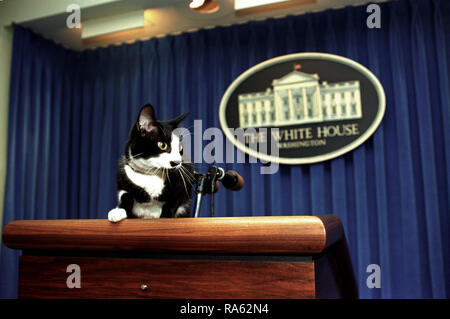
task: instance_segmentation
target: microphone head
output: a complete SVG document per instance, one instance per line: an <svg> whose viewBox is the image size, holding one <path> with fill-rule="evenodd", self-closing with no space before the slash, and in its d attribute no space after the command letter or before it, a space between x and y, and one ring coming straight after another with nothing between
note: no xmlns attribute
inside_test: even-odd
<svg viewBox="0 0 450 319"><path fill-rule="evenodd" d="M215 182L215 186L213 192L214 193L215 193L219 190L220 186L219 182L217 181Z"/></svg>
<svg viewBox="0 0 450 319"><path fill-rule="evenodd" d="M245 183L244 180L237 172L233 171L235 174L237 178L237 182L234 187L230 188L232 190L237 191L243 188Z"/></svg>
<svg viewBox="0 0 450 319"><path fill-rule="evenodd" d="M221 181L225 188L235 191L241 190L244 185L244 179L236 172L232 170L230 170L225 173L225 175Z"/></svg>

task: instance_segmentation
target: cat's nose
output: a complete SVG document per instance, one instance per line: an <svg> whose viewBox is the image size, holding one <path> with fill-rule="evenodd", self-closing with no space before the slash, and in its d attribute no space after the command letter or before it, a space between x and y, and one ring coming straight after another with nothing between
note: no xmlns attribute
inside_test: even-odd
<svg viewBox="0 0 450 319"><path fill-rule="evenodd" d="M181 161L170 161L170 165L173 167L175 167L180 164L181 164Z"/></svg>

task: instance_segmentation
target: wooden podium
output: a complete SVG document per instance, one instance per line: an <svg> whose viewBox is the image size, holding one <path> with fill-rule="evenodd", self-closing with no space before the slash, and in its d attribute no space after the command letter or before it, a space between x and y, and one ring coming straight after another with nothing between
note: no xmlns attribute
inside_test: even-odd
<svg viewBox="0 0 450 319"><path fill-rule="evenodd" d="M115 224L105 220L32 220L11 222L3 230L3 240L8 247L23 250L19 265L19 298L178 298L201 299L332 298L358 298L358 293L343 231L339 218L333 215L317 216L188 218L182 219L129 219ZM67 282L72 273L68 265L79 265L79 278L80 288L69 288Z"/></svg>

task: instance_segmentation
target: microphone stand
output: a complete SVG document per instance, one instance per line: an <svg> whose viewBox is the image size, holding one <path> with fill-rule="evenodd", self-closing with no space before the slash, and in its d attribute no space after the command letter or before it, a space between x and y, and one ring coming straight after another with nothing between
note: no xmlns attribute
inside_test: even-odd
<svg viewBox="0 0 450 319"><path fill-rule="evenodd" d="M206 174L200 174L197 185L196 190L197 197L194 215L195 219L199 217L202 199L204 194L210 194L211 198L210 199L210 204L211 216L214 217L214 193L216 190L216 183L220 174L219 168L215 166L211 166Z"/></svg>
<svg viewBox="0 0 450 319"><path fill-rule="evenodd" d="M202 199L204 194L210 194L210 208L211 216L214 217L214 193L219 190L219 185L218 181L221 181L224 187L231 190L236 191L240 190L244 185L244 181L242 177L236 172L231 170L226 172L222 168L212 165L206 174L202 174L195 172L197 183L196 191L197 197L194 216L195 218L199 217Z"/></svg>

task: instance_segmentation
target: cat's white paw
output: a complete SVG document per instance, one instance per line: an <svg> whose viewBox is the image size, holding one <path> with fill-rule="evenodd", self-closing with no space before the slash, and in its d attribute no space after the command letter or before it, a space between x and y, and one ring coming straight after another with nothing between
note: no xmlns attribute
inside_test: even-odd
<svg viewBox="0 0 450 319"><path fill-rule="evenodd" d="M118 222L122 220L127 218L127 214L125 210L121 208L115 208L108 212L108 220L111 222Z"/></svg>
<svg viewBox="0 0 450 319"><path fill-rule="evenodd" d="M183 206L179 206L175 214L175 217L183 217L188 214L187 209Z"/></svg>

